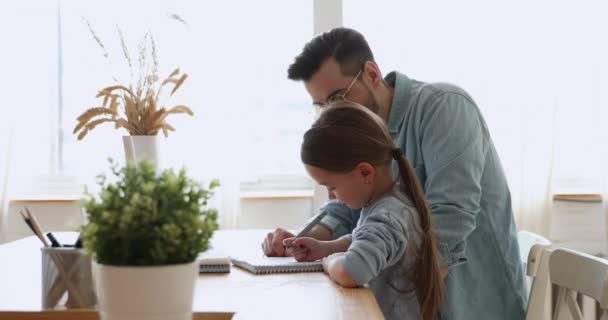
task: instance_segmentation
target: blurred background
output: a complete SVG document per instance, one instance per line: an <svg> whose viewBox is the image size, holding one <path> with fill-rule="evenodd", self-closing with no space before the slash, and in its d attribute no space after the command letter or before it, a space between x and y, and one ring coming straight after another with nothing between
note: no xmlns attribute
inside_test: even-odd
<svg viewBox="0 0 608 320"><path fill-rule="evenodd" d="M571 248L599 255L606 254L606 164L608 105L608 4L602 1L471 1L357 1L353 0L249 1L127 1L25 0L0 2L0 97L0 178L2 225L1 242L30 235L16 216L19 207L30 204L50 230L82 224L78 201L85 189L96 191L95 176L109 171L108 157L125 162L121 138L127 132L101 125L79 142L73 132L78 114L101 103L95 96L101 88L117 83L131 83L131 74L121 46L120 28L126 47L135 61L146 32L154 37L161 79L178 67L190 76L166 106L185 104L192 108L196 116L173 115L167 119L177 130L160 141L162 167L186 167L190 175L203 183L217 177L222 184L213 204L220 210L222 228L296 228L317 212L326 192L314 185L304 172L299 157L300 138L312 121L311 101L301 83L288 81L285 70L306 43L315 35L336 26L352 27L365 35L384 74L395 69L419 81L453 83L466 89L478 104L486 120L509 181L518 229L530 230ZM106 48L107 59L92 35L89 25Z"/></svg>

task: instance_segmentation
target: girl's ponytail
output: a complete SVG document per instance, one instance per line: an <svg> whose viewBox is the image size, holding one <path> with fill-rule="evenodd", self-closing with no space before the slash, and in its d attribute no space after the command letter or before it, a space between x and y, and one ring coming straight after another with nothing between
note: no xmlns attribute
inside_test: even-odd
<svg viewBox="0 0 608 320"><path fill-rule="evenodd" d="M420 307L421 314L423 320L427 320L436 319L439 308L443 301L443 284L441 276L435 237L433 233L431 211L420 183L412 167L400 149L396 148L391 151L392 158L397 161L402 179L403 189L407 196L413 201L419 215L420 224L422 229L422 241L417 252L417 258L411 271L411 278L414 283Z"/></svg>

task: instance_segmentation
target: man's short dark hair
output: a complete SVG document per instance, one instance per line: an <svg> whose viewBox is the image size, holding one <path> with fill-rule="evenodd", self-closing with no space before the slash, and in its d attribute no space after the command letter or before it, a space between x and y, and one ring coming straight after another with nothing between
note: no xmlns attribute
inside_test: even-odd
<svg viewBox="0 0 608 320"><path fill-rule="evenodd" d="M343 74L355 76L360 70L366 61L374 61L372 52L367 42L362 34L355 30L341 27L335 28L316 37L306 44L302 52L295 58L295 62L288 67L288 78L292 80L301 80L308 81L326 59L331 57L335 58Z"/></svg>

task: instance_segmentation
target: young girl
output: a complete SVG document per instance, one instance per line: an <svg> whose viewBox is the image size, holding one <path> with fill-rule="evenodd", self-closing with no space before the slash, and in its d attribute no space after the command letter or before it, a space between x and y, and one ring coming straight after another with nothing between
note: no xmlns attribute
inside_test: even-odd
<svg viewBox="0 0 608 320"><path fill-rule="evenodd" d="M365 108L350 102L340 102L328 107L321 113L320 117L305 134L301 150L301 158L310 176L333 193L337 200L353 209L362 208L360 218L352 234L330 241L321 241L308 237L284 239L284 244L293 246L293 256L300 261L308 261L323 258L324 269L331 279L345 287L369 285L387 319L436 319L443 295L443 290L431 219L431 212L415 173L401 151L396 148L388 131L380 118ZM399 165L400 179L394 182L391 172L392 159Z"/></svg>

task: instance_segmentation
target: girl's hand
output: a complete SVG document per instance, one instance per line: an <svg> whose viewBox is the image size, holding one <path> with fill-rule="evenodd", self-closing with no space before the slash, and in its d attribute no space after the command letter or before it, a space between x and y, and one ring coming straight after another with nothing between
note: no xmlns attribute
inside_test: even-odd
<svg viewBox="0 0 608 320"><path fill-rule="evenodd" d="M344 256L345 253L343 252L337 252L339 253L334 253L328 256L322 260L324 271L327 273L329 273L329 266L335 262L335 260L339 258Z"/></svg>
<svg viewBox="0 0 608 320"><path fill-rule="evenodd" d="M323 259L323 266L324 270L334 282L344 287L351 288L357 287L357 284L343 266L342 262L344 257L345 252L339 252L330 255Z"/></svg>
<svg viewBox="0 0 608 320"><path fill-rule="evenodd" d="M313 261L318 260L324 257L328 254L326 249L328 245L326 242L317 240L313 238L308 237L304 237L296 238L295 242L291 236L290 238L283 239L283 245L287 247L288 255L292 255L297 261Z"/></svg>

